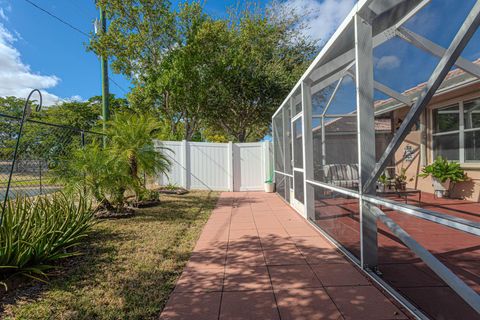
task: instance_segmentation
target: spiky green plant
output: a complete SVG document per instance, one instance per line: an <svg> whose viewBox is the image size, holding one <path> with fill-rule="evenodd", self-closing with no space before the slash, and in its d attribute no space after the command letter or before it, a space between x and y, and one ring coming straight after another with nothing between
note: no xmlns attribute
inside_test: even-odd
<svg viewBox="0 0 480 320"><path fill-rule="evenodd" d="M0 274L7 275L13 272L18 272L30 277L41 280L45 277L48 270L54 268L55 261L80 254L73 248L81 243L87 235L89 229L94 223L90 202L83 196L74 198L61 193L34 198L20 197L8 201L0 226Z"/></svg>
<svg viewBox="0 0 480 320"><path fill-rule="evenodd" d="M143 191L143 187L139 176L139 172L143 172L148 175L152 175L167 172L170 165L170 161L164 153L161 147L155 147L154 142L154 138L161 126L159 121L151 116L142 114L117 114L111 122L108 129L109 143L114 154L128 163L129 169L129 175L134 183L133 188L138 198Z"/></svg>

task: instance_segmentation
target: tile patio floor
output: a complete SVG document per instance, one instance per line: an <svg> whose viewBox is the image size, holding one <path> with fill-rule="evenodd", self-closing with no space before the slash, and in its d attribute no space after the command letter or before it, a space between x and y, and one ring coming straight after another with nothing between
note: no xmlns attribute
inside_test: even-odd
<svg viewBox="0 0 480 320"><path fill-rule="evenodd" d="M162 319L189 319L193 320L212 319L253 319L257 320L292 319L304 320L327 319L408 319L407 315L378 289L355 267L351 264L324 238L275 194L246 192L242 193L222 193L218 202L197 243L193 253L160 317Z"/></svg>
<svg viewBox="0 0 480 320"><path fill-rule="evenodd" d="M378 245L379 270L382 274L382 278L428 316L433 319L480 319L480 315L457 295L454 291L429 268L385 226L379 222ZM397 223L417 241L434 255L454 273L480 295L480 237L463 232L438 224L395 211L383 208L384 212ZM316 202L316 216L318 225L358 258L360 254L360 239L359 206L358 199L337 195L335 197L322 199ZM417 202L418 196L409 197L408 204L476 222L480 222L480 203L476 203L458 199L434 198L432 194L422 192L422 203ZM404 202L399 197L393 200Z"/></svg>

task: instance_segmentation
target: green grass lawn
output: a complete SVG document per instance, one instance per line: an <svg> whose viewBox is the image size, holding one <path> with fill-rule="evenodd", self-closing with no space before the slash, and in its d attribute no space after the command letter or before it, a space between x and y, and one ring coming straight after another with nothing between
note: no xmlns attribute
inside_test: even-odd
<svg viewBox="0 0 480 320"><path fill-rule="evenodd" d="M216 202L218 193L194 191L182 196L161 196L162 204L158 207L139 210L138 215L130 219L106 220L97 224L87 242L81 249L85 254L80 257L66 261L66 266L52 275L49 284L30 283L24 284L9 294L0 295L0 319L153 319L158 317L166 301L192 250L201 230Z"/></svg>
<svg viewBox="0 0 480 320"><path fill-rule="evenodd" d="M53 184L53 179L49 176L44 173L41 180L39 175L17 174L12 175L11 187L30 187L39 186L41 181L43 185L48 185ZM0 188L6 187L8 183L8 178L9 178L8 174L0 174Z"/></svg>

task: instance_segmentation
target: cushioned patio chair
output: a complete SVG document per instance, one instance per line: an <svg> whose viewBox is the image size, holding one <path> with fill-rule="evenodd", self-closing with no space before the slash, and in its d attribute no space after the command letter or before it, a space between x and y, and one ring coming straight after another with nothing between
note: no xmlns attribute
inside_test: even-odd
<svg viewBox="0 0 480 320"><path fill-rule="evenodd" d="M358 164L328 164L323 167L325 175L325 182L332 185L340 187L347 188L351 189L358 188L359 184L359 173Z"/></svg>

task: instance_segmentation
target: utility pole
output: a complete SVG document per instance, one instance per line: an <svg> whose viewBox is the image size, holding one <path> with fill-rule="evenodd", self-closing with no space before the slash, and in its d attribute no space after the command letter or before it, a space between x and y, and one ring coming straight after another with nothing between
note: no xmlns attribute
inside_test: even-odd
<svg viewBox="0 0 480 320"><path fill-rule="evenodd" d="M107 122L110 117L109 102L109 90L108 67L108 60L106 55L102 55L101 58L102 82L102 106L103 128L104 133L107 127ZM106 13L104 8L100 7L100 23L101 33L106 33L107 29L106 20ZM105 140L104 143L105 145Z"/></svg>

